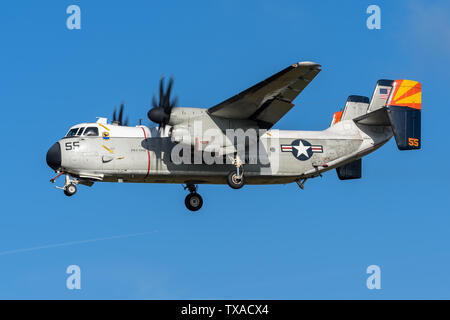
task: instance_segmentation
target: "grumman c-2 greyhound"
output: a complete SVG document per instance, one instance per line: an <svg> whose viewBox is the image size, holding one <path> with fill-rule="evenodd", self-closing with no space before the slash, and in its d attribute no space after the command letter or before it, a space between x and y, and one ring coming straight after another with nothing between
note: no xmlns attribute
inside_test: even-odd
<svg viewBox="0 0 450 320"><path fill-rule="evenodd" d="M361 178L361 158L382 146L394 135L399 150L421 149L421 83L409 80L378 80L372 98L350 95L342 111L335 112L330 127L322 131L305 131L275 130L271 128L294 106L292 102L321 71L321 65L311 62L300 62L290 66L250 88L210 108L195 108L175 107L176 99L171 99L172 78L165 89L163 78L160 83L159 102L152 98L152 107L148 112L148 118L160 126L155 128L139 125L132 127L123 122L123 104L117 117L115 110L112 123L108 123L107 118L100 118L94 123L83 123L73 126L64 137L53 145L47 153L47 164L59 174L51 182L61 175L65 175L64 193L69 197L76 193L78 184L90 186L96 182L178 183L190 191L184 202L189 210L196 211L202 207L203 201L197 190L198 184L227 184L237 190L245 184L282 184L296 182L302 190L306 181L334 168L341 180Z"/></svg>

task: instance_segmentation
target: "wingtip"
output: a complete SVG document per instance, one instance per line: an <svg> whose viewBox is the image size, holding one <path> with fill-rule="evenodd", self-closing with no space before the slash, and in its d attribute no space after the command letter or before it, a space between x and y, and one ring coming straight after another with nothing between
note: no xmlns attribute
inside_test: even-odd
<svg viewBox="0 0 450 320"><path fill-rule="evenodd" d="M319 68L323 67L321 65L311 61L301 61L292 65L293 67L297 67L301 66L306 67L314 67Z"/></svg>

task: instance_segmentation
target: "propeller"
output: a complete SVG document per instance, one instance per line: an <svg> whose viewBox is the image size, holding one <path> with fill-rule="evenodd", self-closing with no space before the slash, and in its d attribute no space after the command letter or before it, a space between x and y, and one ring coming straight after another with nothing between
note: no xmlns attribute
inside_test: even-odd
<svg viewBox="0 0 450 320"><path fill-rule="evenodd" d="M123 121L123 117L124 103L122 102L120 106L119 113L117 117L116 114L116 108L114 109L112 123L118 125L123 126L127 126L128 124L128 116L125 121Z"/></svg>
<svg viewBox="0 0 450 320"><path fill-rule="evenodd" d="M152 107L147 114L149 119L153 122L159 124L158 132L165 127L169 122L172 108L176 106L177 102L177 98L171 99L171 92L174 81L172 77L169 80L168 84L166 89L164 84L165 80L162 76L159 83L159 100L158 102L153 94L152 101Z"/></svg>

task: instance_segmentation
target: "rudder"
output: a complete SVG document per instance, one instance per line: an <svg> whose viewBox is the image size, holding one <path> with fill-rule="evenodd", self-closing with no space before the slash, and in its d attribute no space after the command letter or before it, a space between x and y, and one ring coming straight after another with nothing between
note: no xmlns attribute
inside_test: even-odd
<svg viewBox="0 0 450 320"><path fill-rule="evenodd" d="M416 81L408 80L396 80L393 84L393 88L386 105L388 115L397 145L400 150L412 150L421 148L421 83Z"/></svg>

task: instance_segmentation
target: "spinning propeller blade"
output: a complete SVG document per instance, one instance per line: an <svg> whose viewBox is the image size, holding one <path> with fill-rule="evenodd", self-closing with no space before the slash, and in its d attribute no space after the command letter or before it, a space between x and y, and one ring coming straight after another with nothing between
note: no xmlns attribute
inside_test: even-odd
<svg viewBox="0 0 450 320"><path fill-rule="evenodd" d="M166 89L164 84L165 80L162 76L159 83L159 100L158 102L153 94L151 103L152 107L148 112L148 118L153 122L159 124L158 130L164 129L169 122L172 108L176 106L177 102L177 98L171 99L171 93L174 81L172 77L170 78Z"/></svg>
<svg viewBox="0 0 450 320"><path fill-rule="evenodd" d="M120 106L118 118L116 115L116 108L114 109L112 123L118 125L123 126L127 126L128 124L128 116L124 122L123 120L124 102L122 102Z"/></svg>

